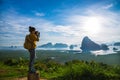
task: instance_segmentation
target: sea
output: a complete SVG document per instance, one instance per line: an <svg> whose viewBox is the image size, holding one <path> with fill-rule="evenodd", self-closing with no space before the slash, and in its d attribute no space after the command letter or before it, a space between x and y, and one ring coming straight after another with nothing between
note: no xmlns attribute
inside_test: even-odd
<svg viewBox="0 0 120 80"><path fill-rule="evenodd" d="M120 65L120 46L109 46L109 50L102 50L92 51L84 53L82 51L79 47L75 48L72 50L68 48L36 48L36 59L52 59L58 62L62 63L73 60L79 60L90 61L94 61L107 64L110 65ZM16 58L23 57L29 59L29 54L28 54L29 52L22 47L0 47L0 59L12 58Z"/></svg>

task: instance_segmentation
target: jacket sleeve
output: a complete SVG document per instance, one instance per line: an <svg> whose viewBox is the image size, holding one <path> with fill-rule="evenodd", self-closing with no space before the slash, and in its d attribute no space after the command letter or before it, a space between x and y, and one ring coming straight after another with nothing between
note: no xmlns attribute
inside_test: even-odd
<svg viewBox="0 0 120 80"><path fill-rule="evenodd" d="M39 37L37 37L34 33L32 36L32 40L35 41L39 41Z"/></svg>

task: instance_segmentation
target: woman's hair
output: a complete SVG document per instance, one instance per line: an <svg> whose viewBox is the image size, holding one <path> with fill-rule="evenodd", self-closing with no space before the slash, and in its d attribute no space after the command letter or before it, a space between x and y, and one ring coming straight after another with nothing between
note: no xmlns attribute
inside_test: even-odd
<svg viewBox="0 0 120 80"><path fill-rule="evenodd" d="M29 26L29 32L35 31L35 28L31 26Z"/></svg>

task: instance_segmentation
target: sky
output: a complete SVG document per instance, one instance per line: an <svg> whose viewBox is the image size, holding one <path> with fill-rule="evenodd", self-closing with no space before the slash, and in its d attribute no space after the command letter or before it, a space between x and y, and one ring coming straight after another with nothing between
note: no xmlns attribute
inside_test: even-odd
<svg viewBox="0 0 120 80"><path fill-rule="evenodd" d="M76 44L81 44L82 39L86 36L87 36L94 41L98 43L103 43L116 42L120 41L120 0L0 0L0 46L12 46L10 45L18 46L22 46L24 42L26 34L29 34L28 27L30 26L34 26L37 30L41 32L40 38L40 42L36 44L41 45L49 42L56 43Z"/></svg>

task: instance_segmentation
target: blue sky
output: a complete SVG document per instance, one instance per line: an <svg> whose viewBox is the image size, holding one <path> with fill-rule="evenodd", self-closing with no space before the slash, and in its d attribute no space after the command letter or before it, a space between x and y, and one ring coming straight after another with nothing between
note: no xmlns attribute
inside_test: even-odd
<svg viewBox="0 0 120 80"><path fill-rule="evenodd" d="M86 36L90 37L93 40L99 43L115 42L120 41L120 14L120 0L0 0L0 46L8 46L13 45L18 46L22 46L24 42L25 35L30 33L28 31L28 26L30 25L36 27L37 30L41 32L41 39L39 43L37 44L40 45L49 42L55 43L57 42L61 43L74 44L80 44L83 37Z"/></svg>

